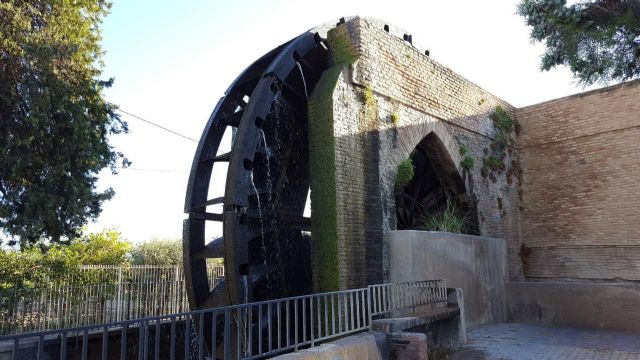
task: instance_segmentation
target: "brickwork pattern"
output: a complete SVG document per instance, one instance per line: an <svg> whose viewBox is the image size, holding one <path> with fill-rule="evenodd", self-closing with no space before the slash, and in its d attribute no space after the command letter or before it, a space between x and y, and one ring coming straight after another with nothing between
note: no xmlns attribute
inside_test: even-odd
<svg viewBox="0 0 640 360"><path fill-rule="evenodd" d="M469 199L477 203L480 234L508 239L509 262L516 271L520 268L516 250L519 246L517 217L518 201L517 180L508 181L503 173L497 176L494 182L479 175L484 153L493 139L495 129L488 115L499 105L514 114L514 108L419 52L408 43L385 32L380 25L355 17L345 25L359 56L357 62L341 75L333 95L336 160L336 192L339 264L341 276L340 287L351 287L384 280L380 269L386 269L382 235L385 230L395 229L394 183L398 164L409 155L418 143L433 132L443 144L455 167L455 172L465 180ZM461 159L458 150L461 144L468 146L476 163L470 174L463 175L459 165ZM375 98L375 116L371 115L363 98L365 89L369 89ZM399 115L399 123L393 124L389 116L394 112ZM363 119L362 113L370 113Z"/></svg>
<svg viewBox="0 0 640 360"><path fill-rule="evenodd" d="M524 207L521 213L522 243L532 249L528 260L527 275L531 277L580 279L639 280L640 268L640 241L638 204L640 200L640 162L636 156L640 150L640 80L630 83L585 93L519 109L516 116L523 128L519 150L524 175L523 194Z"/></svg>

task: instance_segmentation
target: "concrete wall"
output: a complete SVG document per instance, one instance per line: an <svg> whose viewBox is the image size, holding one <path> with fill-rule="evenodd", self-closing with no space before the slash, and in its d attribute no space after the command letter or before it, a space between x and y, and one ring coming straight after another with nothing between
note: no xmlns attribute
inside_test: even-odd
<svg viewBox="0 0 640 360"><path fill-rule="evenodd" d="M640 331L640 284L607 283L532 282L507 282L508 311L509 321L530 322L535 322L560 325L568 325L636 332Z"/></svg>
<svg viewBox="0 0 640 360"><path fill-rule="evenodd" d="M506 320L505 288L506 274L506 248L505 241L501 239L447 233L404 230L385 232L385 242L389 245L390 281L394 282L433 279L445 279L448 287L463 288L465 300L465 320L468 327L486 323L494 323Z"/></svg>
<svg viewBox="0 0 640 360"><path fill-rule="evenodd" d="M321 360L325 359L346 360L384 360L389 359L389 346L386 334L377 332L367 332L369 333L358 334L346 337L308 349L274 357L273 359L282 360Z"/></svg>

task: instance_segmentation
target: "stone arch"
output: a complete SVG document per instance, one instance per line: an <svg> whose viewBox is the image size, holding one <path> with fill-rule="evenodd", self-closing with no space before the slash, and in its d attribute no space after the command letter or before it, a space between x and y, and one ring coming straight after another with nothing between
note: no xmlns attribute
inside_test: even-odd
<svg viewBox="0 0 640 360"><path fill-rule="evenodd" d="M395 181L399 164L410 156L414 150L420 148L426 153L442 188L455 197L458 202L468 213L470 220L470 231L475 234L478 230L476 204L467 188L460 164L461 158L458 144L450 133L445 124L428 116L422 115L420 121L391 130L396 132L395 136L396 142L386 158L381 160L381 181L386 204L385 209L385 229L394 230L397 226L395 196Z"/></svg>

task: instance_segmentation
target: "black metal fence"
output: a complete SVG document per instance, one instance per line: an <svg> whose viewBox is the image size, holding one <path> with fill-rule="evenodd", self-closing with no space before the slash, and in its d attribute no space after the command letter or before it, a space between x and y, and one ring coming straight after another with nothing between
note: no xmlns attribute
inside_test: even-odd
<svg viewBox="0 0 640 360"><path fill-rule="evenodd" d="M128 267L106 266L86 266L81 270L91 276L81 276L82 281L71 281L38 288L14 288L0 291L0 335L4 335L105 323L184 312L188 310L188 303L184 283L182 268L177 266L134 266ZM212 288L217 286L224 276L223 266L210 266L208 270Z"/></svg>
<svg viewBox="0 0 640 360"><path fill-rule="evenodd" d="M67 359L207 359L219 358L230 359L255 359L315 345L320 342L369 329L372 319L405 308L447 302L446 285L443 280L374 285L365 288L287 298L176 314L147 317L140 319L0 337L0 359L3 355L10 359L54 358Z"/></svg>

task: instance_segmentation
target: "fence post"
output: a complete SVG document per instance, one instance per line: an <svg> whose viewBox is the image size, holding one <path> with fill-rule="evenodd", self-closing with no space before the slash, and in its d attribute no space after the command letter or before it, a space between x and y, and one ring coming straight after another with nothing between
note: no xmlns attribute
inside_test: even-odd
<svg viewBox="0 0 640 360"><path fill-rule="evenodd" d="M122 315L121 317L122 307L122 267L118 267L118 278L117 283L118 291L117 298L116 317L117 321L122 321Z"/></svg>
<svg viewBox="0 0 640 360"><path fill-rule="evenodd" d="M368 313L368 318L370 331L374 330L373 329L372 322L372 315L371 296L372 296L371 291L371 285L369 285L366 290L366 297Z"/></svg>

